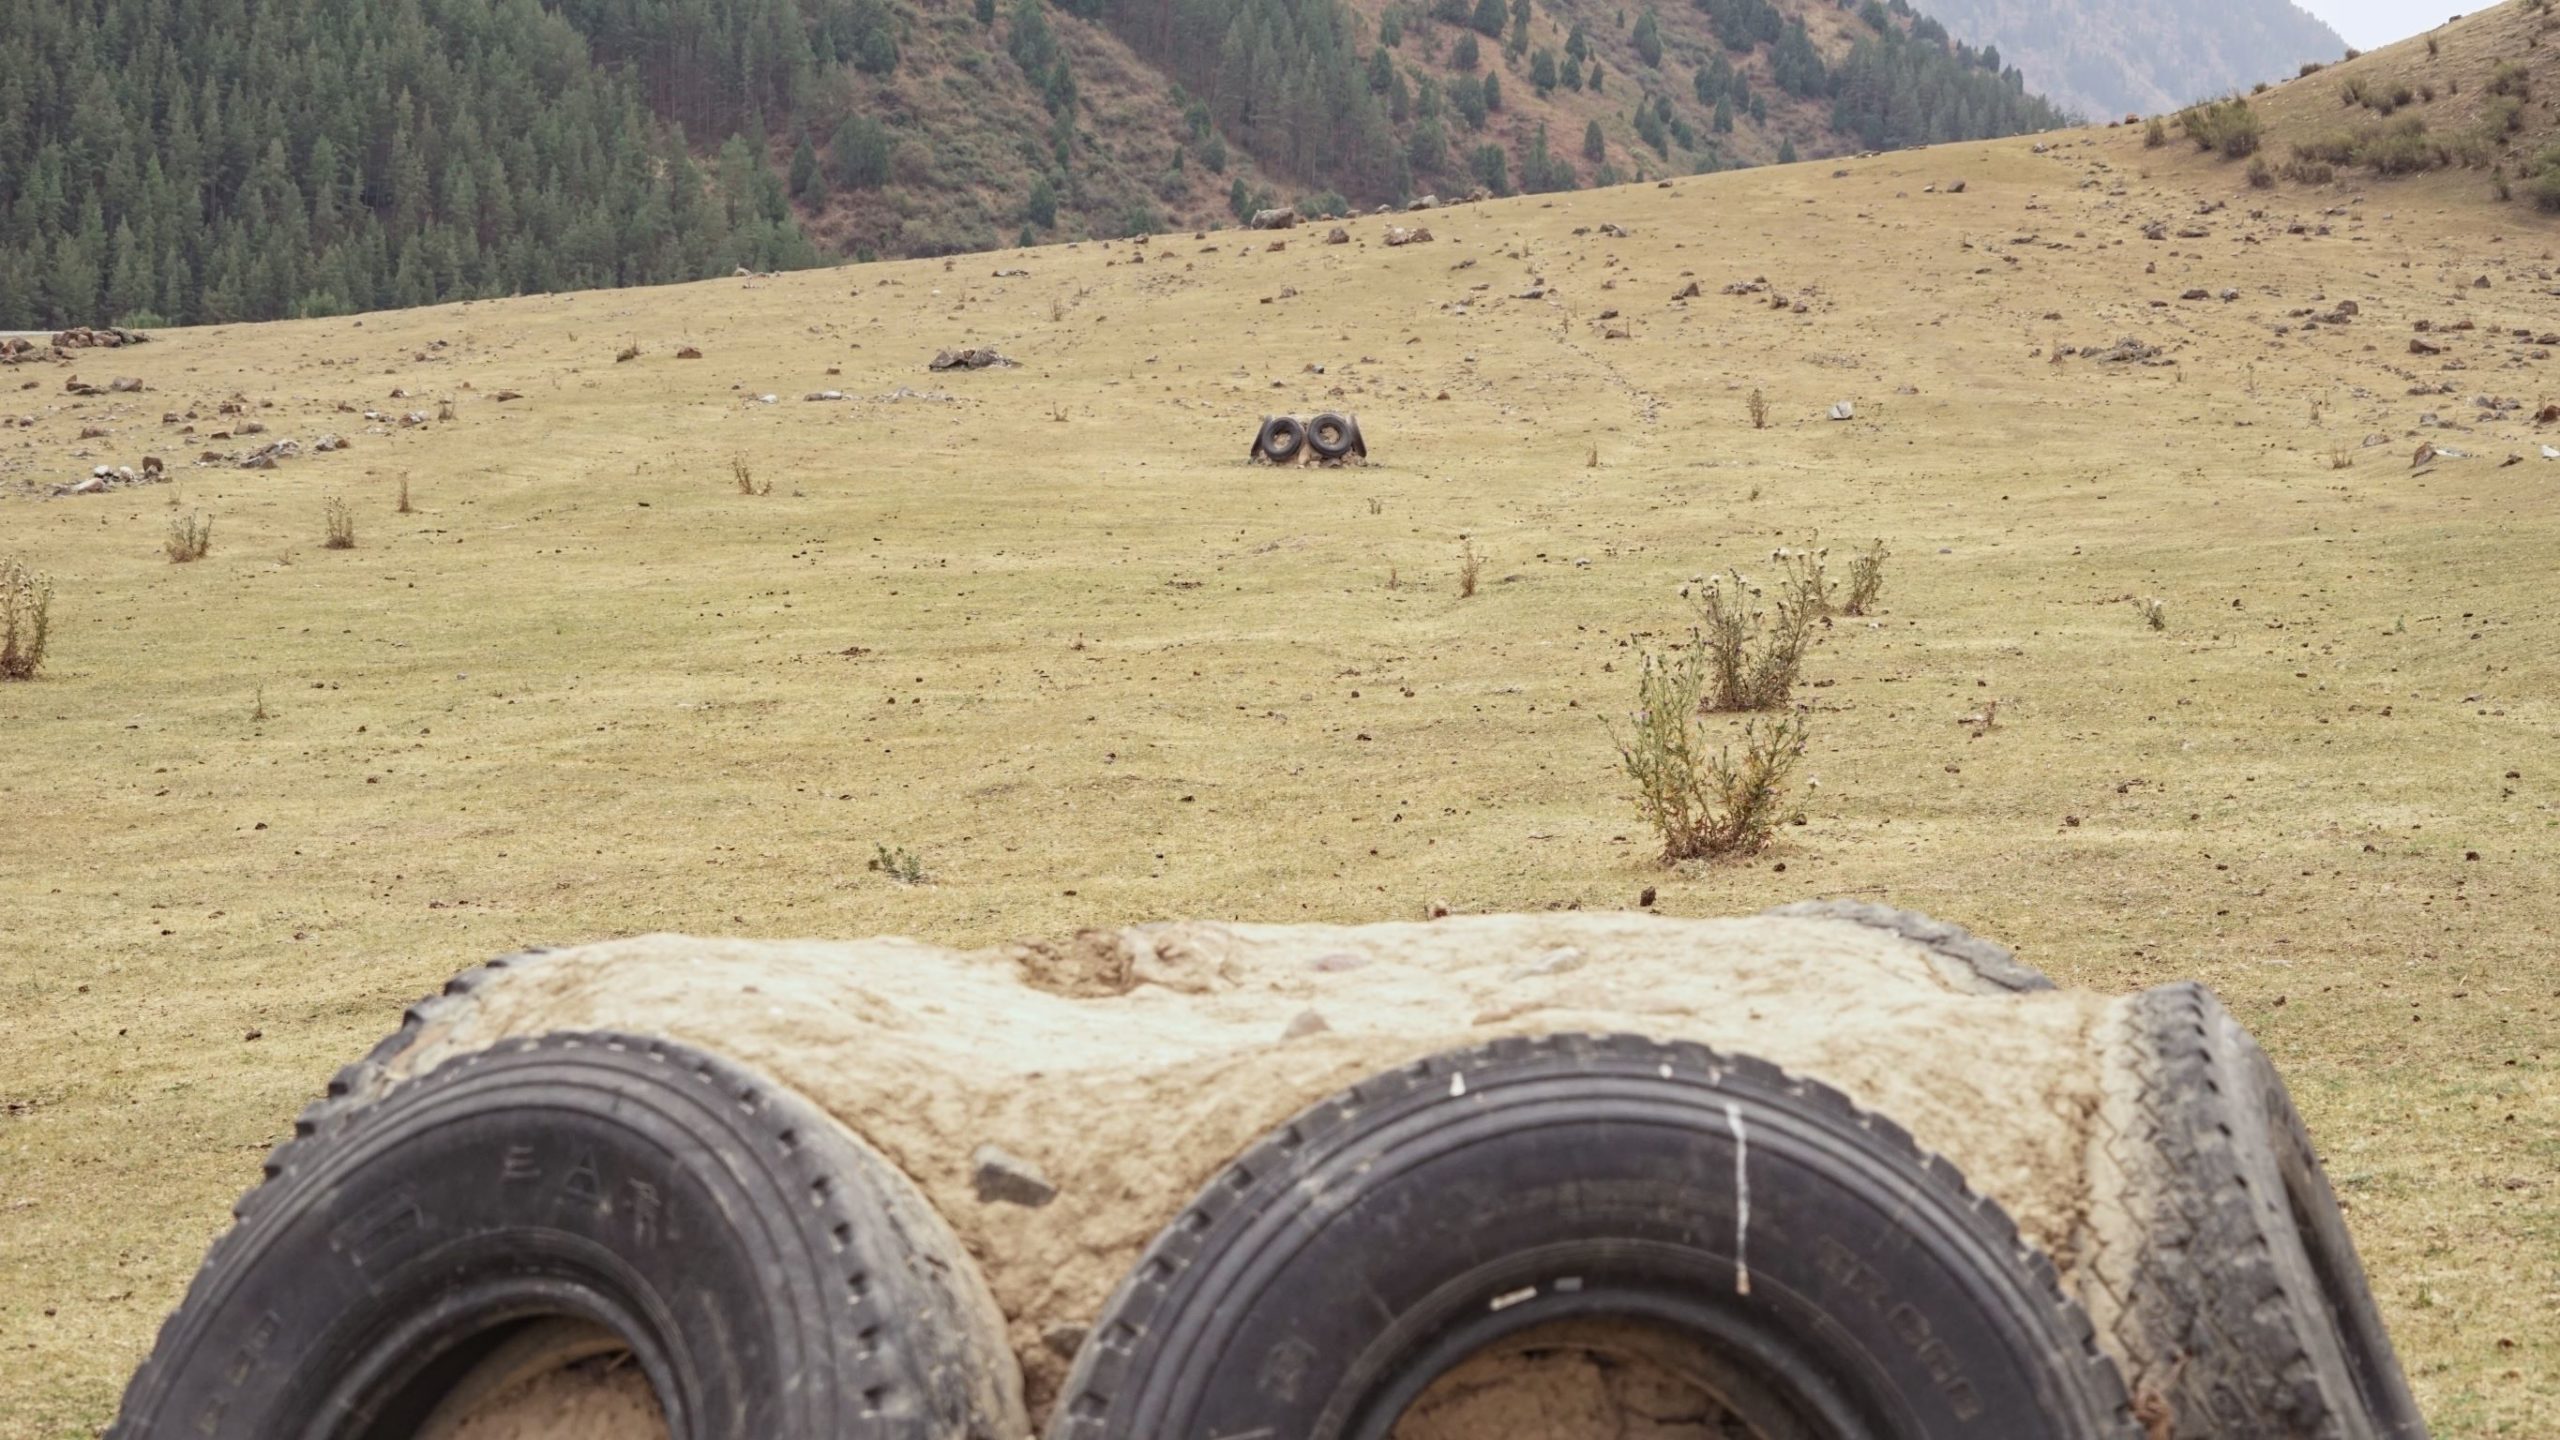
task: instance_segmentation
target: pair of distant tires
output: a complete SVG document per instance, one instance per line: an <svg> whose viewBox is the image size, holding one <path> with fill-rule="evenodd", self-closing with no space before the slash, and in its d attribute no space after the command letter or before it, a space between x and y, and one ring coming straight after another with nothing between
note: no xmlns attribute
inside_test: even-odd
<svg viewBox="0 0 2560 1440"><path fill-rule="evenodd" d="M1319 461L1339 461L1355 454L1365 459L1367 452L1356 418L1345 413L1324 412L1303 421L1293 416L1265 417L1258 430L1249 457L1277 464L1293 464L1311 455Z"/></svg>
<svg viewBox="0 0 2560 1440"><path fill-rule="evenodd" d="M2305 1131L2264 1053L2205 990L2180 984L2139 996L2110 1042L2110 1099L2096 1139L2120 1173L2093 1213L2093 1272L2124 1294L2106 1318L2134 1381L2095 1347L2090 1319L2002 1212L1890 1122L1756 1059L1630 1036L1555 1035L1446 1054L1361 1082L1282 1125L1211 1180L1145 1253L1090 1331L1050 1423L1050 1440L1386 1440L1423 1393L1471 1357L1531 1359L1578 1351L1603 1368L1643 1359L1675 1374L1703 1432L1771 1440L1934 1440L1954 1436L2398 1440L2424 1433ZM273 1157L131 1384L110 1438L443 1440L493 1388L567 1358L618 1349L645 1374L675 1440L1015 1440L1028 1432L1001 1318L967 1254L904 1176L808 1101L726 1060L659 1041L561 1034L499 1045L362 1100L414 1024L343 1075ZM1996 947L1900 913L1849 907L1965 965L1985 993L2044 985Z"/></svg>

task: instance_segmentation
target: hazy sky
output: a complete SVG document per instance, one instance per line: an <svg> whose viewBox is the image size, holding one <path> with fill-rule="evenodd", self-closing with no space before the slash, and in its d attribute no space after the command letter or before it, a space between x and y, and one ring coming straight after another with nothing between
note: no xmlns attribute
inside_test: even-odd
<svg viewBox="0 0 2560 1440"><path fill-rule="evenodd" d="M2321 18L2358 48L2373 48L2414 35L2442 23L2451 14L2490 7L2492 0L2396 0L2295 0L2302 8Z"/></svg>

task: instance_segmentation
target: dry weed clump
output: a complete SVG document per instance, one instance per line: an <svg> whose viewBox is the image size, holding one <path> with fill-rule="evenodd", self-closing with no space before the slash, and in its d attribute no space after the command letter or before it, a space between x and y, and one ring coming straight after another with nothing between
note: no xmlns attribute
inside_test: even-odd
<svg viewBox="0 0 2560 1440"><path fill-rule="evenodd" d="M742 455L731 459L731 470L737 493L749 496L769 496L772 492L772 482L768 480L757 482L750 464Z"/></svg>
<svg viewBox="0 0 2560 1440"><path fill-rule="evenodd" d="M1702 702L1709 711L1728 712L1775 710L1789 702L1817 618L1799 594L1772 597L1735 570L1694 581L1681 592L1700 606L1700 622L1692 629L1693 648L1704 655L1709 675Z"/></svg>
<svg viewBox="0 0 2560 1440"><path fill-rule="evenodd" d="M22 558L13 556L0 564L0 680L30 680L36 678L45 658L49 635L50 611L54 590L50 577L29 567Z"/></svg>
<svg viewBox="0 0 2560 1440"><path fill-rule="evenodd" d="M405 473L399 478L395 513L406 514L414 513L410 490L409 478Z"/></svg>
<svg viewBox="0 0 2560 1440"><path fill-rule="evenodd" d="M213 527L210 517L198 512L191 512L187 515L171 517L164 548L171 563L187 563L203 558L209 551Z"/></svg>
<svg viewBox="0 0 2560 1440"><path fill-rule="evenodd" d="M1890 554L1880 537L1868 548L1852 557L1846 598L1841 607L1842 614L1855 617L1867 617L1874 609L1884 585L1884 565Z"/></svg>
<svg viewBox="0 0 2560 1440"><path fill-rule="evenodd" d="M2327 468L2334 471L2352 468L2355 462L2355 455L2349 450L2342 447L2331 450L2327 457Z"/></svg>
<svg viewBox="0 0 2560 1440"><path fill-rule="evenodd" d="M1759 388L1755 387L1746 400L1747 413L1753 429L1758 430L1766 428L1768 417L1768 403L1764 394Z"/></svg>
<svg viewBox="0 0 2560 1440"><path fill-rule="evenodd" d="M355 528L352 510L342 498L333 496L327 499L324 506L324 548L335 550L351 549L355 547Z"/></svg>
<svg viewBox="0 0 2560 1440"><path fill-rule="evenodd" d="M1480 577L1482 558L1473 545L1471 539L1462 536L1462 548L1459 572L1459 594L1461 598L1471 598L1476 592Z"/></svg>
<svg viewBox="0 0 2560 1440"><path fill-rule="evenodd" d="M2133 601L2147 628L2153 631L2165 631L2167 625L2165 601L2156 597L2140 597Z"/></svg>
<svg viewBox="0 0 2560 1440"><path fill-rule="evenodd" d="M1713 657L1701 646L1675 655L1647 652L1641 657L1638 703L1625 731L1610 727L1625 770L1637 787L1639 812L1662 840L1664 862L1756 853L1788 817L1788 783L1805 750L1805 724L1798 713L1746 723L1738 755L1721 744L1710 754L1701 711Z"/></svg>

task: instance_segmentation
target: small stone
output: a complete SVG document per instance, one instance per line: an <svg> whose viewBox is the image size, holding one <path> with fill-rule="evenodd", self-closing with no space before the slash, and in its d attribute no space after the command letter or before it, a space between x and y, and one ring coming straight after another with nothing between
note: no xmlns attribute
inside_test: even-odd
<svg viewBox="0 0 2560 1440"><path fill-rule="evenodd" d="M992 1144L978 1146L972 1155L975 1193L982 1203L1005 1203L1030 1208L1043 1207L1056 1197L1056 1188L1035 1166Z"/></svg>
<svg viewBox="0 0 2560 1440"><path fill-rule="evenodd" d="M1853 402L1844 399L1834 404L1828 412L1830 421L1847 421L1854 418L1855 411Z"/></svg>
<svg viewBox="0 0 2560 1440"><path fill-rule="evenodd" d="M1289 1021L1281 1036L1283 1042L1294 1041L1329 1032L1332 1028L1321 1014L1312 1010L1301 1012Z"/></svg>
<svg viewBox="0 0 2560 1440"><path fill-rule="evenodd" d="M1084 1327L1063 1324L1050 1327L1043 1333L1042 1343L1050 1352L1062 1359L1073 1360L1080 1351L1088 1332Z"/></svg>

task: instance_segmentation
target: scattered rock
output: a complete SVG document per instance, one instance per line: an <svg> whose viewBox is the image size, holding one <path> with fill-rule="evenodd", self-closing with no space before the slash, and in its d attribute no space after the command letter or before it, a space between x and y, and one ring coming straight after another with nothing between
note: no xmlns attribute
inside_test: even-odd
<svg viewBox="0 0 2560 1440"><path fill-rule="evenodd" d="M1943 193L1954 195L1966 193L1969 181L1959 179L1948 183L1943 188Z"/></svg>
<svg viewBox="0 0 2560 1440"><path fill-rule="evenodd" d="M2149 362L2161 354L2159 347L2143 343L2134 337L2127 336L2119 339L2113 346L2102 349L2085 349L2080 352L2087 358L2105 363Z"/></svg>
<svg viewBox="0 0 2560 1440"><path fill-rule="evenodd" d="M1039 1208L1054 1200L1057 1188L1033 1165L992 1144L978 1146L971 1156L975 1192L980 1202L1013 1204L1027 1208Z"/></svg>
<svg viewBox="0 0 2560 1440"><path fill-rule="evenodd" d="M1414 243L1426 243L1435 239L1428 227L1417 227L1409 230L1403 227L1391 225L1386 232L1385 244L1391 247L1399 247Z"/></svg>
<svg viewBox="0 0 2560 1440"><path fill-rule="evenodd" d="M1683 300L1701 297L1701 287L1699 282L1693 279L1673 296L1673 300Z"/></svg>
<svg viewBox="0 0 2560 1440"><path fill-rule="evenodd" d="M511 389L502 389L493 393L492 398L495 402L502 403L508 402L522 398L521 392ZM699 358L697 351L695 358Z"/></svg>
<svg viewBox="0 0 2560 1440"><path fill-rule="evenodd" d="M1325 243L1329 245L1349 244L1351 238L1348 230L1340 226L1335 226L1327 234Z"/></svg>
<svg viewBox="0 0 2560 1440"><path fill-rule="evenodd" d="M349 448L349 442L338 434L330 433L320 437L313 446L315 453L329 453Z"/></svg>
<svg viewBox="0 0 2560 1440"><path fill-rule="evenodd" d="M944 350L938 353L930 363L930 369L938 372L958 369L1013 368L1017 363L992 348L969 348L960 350Z"/></svg>
<svg viewBox="0 0 2560 1440"><path fill-rule="evenodd" d="M703 358L703 352L697 347L690 345L685 345L675 352L675 358L682 360L698 360Z"/></svg>
<svg viewBox="0 0 2560 1440"><path fill-rule="evenodd" d="M1426 194L1410 202L1407 207L1407 212L1424 211L1436 208L1441 204L1436 195Z"/></svg>
<svg viewBox="0 0 2560 1440"><path fill-rule="evenodd" d="M1829 419L1833 421L1847 421L1853 419L1855 414L1853 401L1844 399L1831 406L1828 413Z"/></svg>
<svg viewBox="0 0 2560 1440"><path fill-rule="evenodd" d="M1279 207L1255 212L1250 221L1250 229L1269 230L1294 228L1299 222L1300 216L1294 207Z"/></svg>
<svg viewBox="0 0 2560 1440"><path fill-rule="evenodd" d="M2184 291L2180 298L2186 301L2200 301L2210 299L2211 295L2207 289L2199 287Z"/></svg>
<svg viewBox="0 0 2560 1440"><path fill-rule="evenodd" d="M2418 356L2430 356L2443 354L2443 347L2421 338L2413 337L2409 343L2409 353Z"/></svg>
<svg viewBox="0 0 2560 1440"><path fill-rule="evenodd" d="M1613 238L1631 238L1631 232L1625 228L1614 223L1603 223L1597 228L1600 234Z"/></svg>
<svg viewBox="0 0 2560 1440"><path fill-rule="evenodd" d="M1312 1009L1300 1013L1291 1019L1284 1029L1280 1039L1286 1043L1331 1031L1331 1027L1321 1014Z"/></svg>
<svg viewBox="0 0 2560 1440"><path fill-rule="evenodd" d="M804 401L811 402L842 401L846 398L845 392L831 389L809 392L804 395Z"/></svg>

